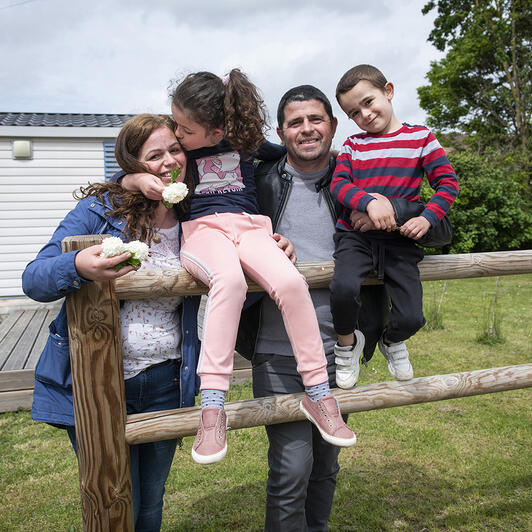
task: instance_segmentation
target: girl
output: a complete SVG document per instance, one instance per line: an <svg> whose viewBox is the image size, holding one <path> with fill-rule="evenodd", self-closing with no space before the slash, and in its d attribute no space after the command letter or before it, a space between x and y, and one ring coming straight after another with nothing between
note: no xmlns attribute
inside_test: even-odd
<svg viewBox="0 0 532 532"><path fill-rule="evenodd" d="M264 159L280 157L279 147L264 142L265 108L256 88L239 69L233 69L224 79L206 71L190 74L178 85L172 97L172 113L177 125L176 135L188 156L188 169L195 183L195 189L190 199L190 217L183 225L181 260L183 268L210 287L203 328L204 333L198 369L201 380L201 397L202 415L192 451L193 460L203 464L219 461L226 455L226 418L224 410L225 394L229 387L238 324L247 289L244 273L264 288L280 309L306 391L299 408L318 428L324 439L335 445L344 446L354 445L356 437L343 421L336 401L330 394L325 356L314 309L305 280L273 240L270 218L258 214L253 173L253 153Z"/></svg>
<svg viewBox="0 0 532 532"><path fill-rule="evenodd" d="M162 202L146 199L142 194L127 192L115 183L98 183L81 190L81 200L59 225L50 241L26 268L22 277L24 293L38 301L55 301L88 282L119 278L133 269L128 265L116 272L114 267L129 258L129 253L110 258L101 258L102 245L93 246L80 251L61 253L61 241L68 235L108 233L114 236L151 241L150 257L142 263L141 268L174 268L179 266L179 228L176 210L165 208ZM151 300L124 301L120 309L126 402L128 414L176 408L194 405L196 385L196 366L199 350L196 319L199 298L168 297ZM76 449L66 311L64 306L50 327L50 336L36 368L32 418L66 429ZM186 169L186 158L174 134L175 125L169 117L158 115L139 115L126 123L118 136L115 157L124 170L131 172L144 170L166 180L172 168ZM135 530L160 530L164 488L176 448L177 439L130 446L130 454Z"/></svg>

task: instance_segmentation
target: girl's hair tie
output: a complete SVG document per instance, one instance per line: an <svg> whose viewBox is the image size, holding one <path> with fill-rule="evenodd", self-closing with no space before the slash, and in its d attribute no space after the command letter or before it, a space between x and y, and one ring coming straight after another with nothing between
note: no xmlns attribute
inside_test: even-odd
<svg viewBox="0 0 532 532"><path fill-rule="evenodd" d="M227 74L222 77L221 78L222 83L225 87L229 83L230 75L231 74Z"/></svg>

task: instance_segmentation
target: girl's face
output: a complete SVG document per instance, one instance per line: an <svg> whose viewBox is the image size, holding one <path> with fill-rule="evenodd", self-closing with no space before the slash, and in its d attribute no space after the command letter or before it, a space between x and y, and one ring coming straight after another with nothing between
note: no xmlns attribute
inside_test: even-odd
<svg viewBox="0 0 532 532"><path fill-rule="evenodd" d="M210 131L198 123L194 121L182 110L172 104L172 114L176 124L176 128L175 135L185 150L189 151L205 147L212 147L219 143L223 137L223 130L217 129Z"/></svg>
<svg viewBox="0 0 532 532"><path fill-rule="evenodd" d="M174 133L167 127L163 126L154 130L142 146L137 159L148 168L149 172L161 178L167 184L170 180L172 168L178 168L182 171L177 181L183 181L186 169L186 156Z"/></svg>

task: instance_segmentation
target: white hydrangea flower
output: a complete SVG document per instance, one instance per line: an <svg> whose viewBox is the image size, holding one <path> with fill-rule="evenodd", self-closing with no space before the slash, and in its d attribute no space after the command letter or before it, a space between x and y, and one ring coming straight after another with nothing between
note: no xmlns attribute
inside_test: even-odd
<svg viewBox="0 0 532 532"><path fill-rule="evenodd" d="M122 240L118 237L108 237L103 240L102 245L103 250L101 254L102 257L112 257L120 254L124 252L124 244Z"/></svg>
<svg viewBox="0 0 532 532"><path fill-rule="evenodd" d="M162 193L163 199L165 203L172 204L178 203L184 199L188 193L188 188L186 184L182 182L175 182L171 183L164 188Z"/></svg>
<svg viewBox="0 0 532 532"><path fill-rule="evenodd" d="M118 237L107 237L102 242L102 249L101 257L104 257L108 258L127 252L131 254L130 258L114 267L117 272L123 267L129 264L135 268L139 268L141 264L141 261L147 258L149 254L149 248L147 244L137 240L126 244Z"/></svg>
<svg viewBox="0 0 532 532"><path fill-rule="evenodd" d="M124 250L130 252L133 258L137 259L140 261L145 260L148 256L149 252L149 248L147 244L138 240L132 241L124 245Z"/></svg>

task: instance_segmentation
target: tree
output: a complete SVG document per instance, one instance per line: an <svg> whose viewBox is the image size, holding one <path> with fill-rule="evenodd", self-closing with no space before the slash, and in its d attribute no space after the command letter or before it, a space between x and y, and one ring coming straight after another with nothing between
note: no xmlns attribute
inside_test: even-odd
<svg viewBox="0 0 532 532"><path fill-rule="evenodd" d="M524 158L525 167L529 168L531 140L530 136L532 103L532 0L429 0L421 10L425 15L436 8L438 13L428 40L439 50L447 53L443 59L433 62L427 76L430 84L417 89L421 107L429 114L428 124L435 129L444 132L454 131L463 134L480 151L489 148L508 153L517 148Z"/></svg>

